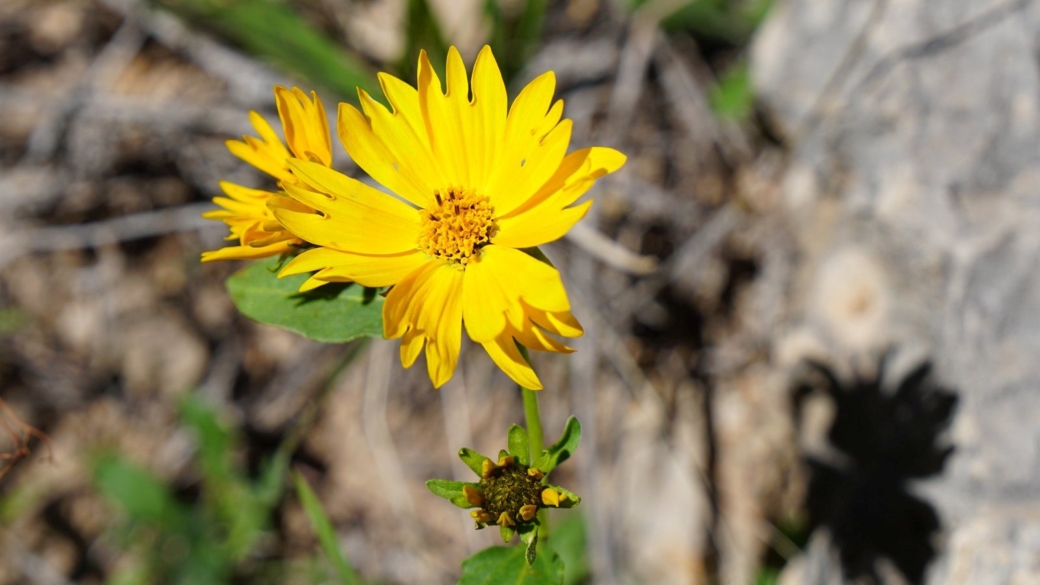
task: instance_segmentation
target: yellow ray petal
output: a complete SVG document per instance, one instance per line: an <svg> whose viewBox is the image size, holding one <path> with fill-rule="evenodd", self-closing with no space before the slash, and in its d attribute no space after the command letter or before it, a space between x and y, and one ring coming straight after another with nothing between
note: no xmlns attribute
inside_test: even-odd
<svg viewBox="0 0 1040 585"><path fill-rule="evenodd" d="M431 261L421 265L403 278L387 295L384 303L383 310L384 337L391 339L401 337L410 328L416 328L418 322L408 316L414 316L417 307L423 306L428 295L428 282L435 271L444 264Z"/></svg>
<svg viewBox="0 0 1040 585"><path fill-rule="evenodd" d="M418 111L418 96L415 89L388 75L381 75L379 80L395 109L393 113L371 98L366 92L359 90L359 97L364 113L347 104L340 104L338 130L343 146L357 164L388 189L419 206L425 206L432 197L433 190L443 185L439 168L431 152L425 126Z"/></svg>
<svg viewBox="0 0 1040 585"><path fill-rule="evenodd" d="M426 356L428 373L435 388L440 388L450 379L456 367L461 345L462 319L463 308L462 303L463 271L448 265L443 265L431 279L431 289L427 301L428 305L421 309L419 325L427 334Z"/></svg>
<svg viewBox="0 0 1040 585"><path fill-rule="evenodd" d="M312 91L310 100L303 91L295 87L290 90L280 85L274 88L276 104L286 137L286 142L295 157L304 160L312 160L326 166L331 166L332 160L331 141L327 119L324 108L316 93Z"/></svg>
<svg viewBox="0 0 1040 585"><path fill-rule="evenodd" d="M493 271L497 284L505 291L509 291L513 298L521 299L530 307L550 312L569 311L570 307L559 272L553 267L532 257L525 253L511 248L495 245L483 247L480 261L487 263L489 270Z"/></svg>
<svg viewBox="0 0 1040 585"><path fill-rule="evenodd" d="M569 229L587 213L591 201L572 207L567 207L587 192L597 179L620 168L626 160L624 155L610 148L594 147L574 152L565 158L556 172L529 200L505 217L498 217L499 232L493 240L497 244L519 248L538 246L562 237Z"/></svg>
<svg viewBox="0 0 1040 585"><path fill-rule="evenodd" d="M504 137L508 100L505 84L497 63L489 46L484 46L478 55L474 64L471 81L473 98L472 102L473 120L470 155L475 162L475 167L472 171L473 183L476 188L486 186Z"/></svg>
<svg viewBox="0 0 1040 585"><path fill-rule="evenodd" d="M535 323L540 327L552 333L566 337L579 337L583 335L584 331L580 324L569 311L551 312L539 310L525 305L525 314Z"/></svg>
<svg viewBox="0 0 1040 585"><path fill-rule="evenodd" d="M507 334L492 341L481 343L493 361L514 381L521 386L533 390L540 390L544 388L533 369L520 353L512 337Z"/></svg>
<svg viewBox="0 0 1040 585"><path fill-rule="evenodd" d="M349 253L329 248L316 248L302 253L286 265L279 274L279 278L309 272L322 271L314 277L320 280L328 280L325 275L333 276L340 281L346 279L370 287L390 286L396 284L427 260L421 253L413 252L397 255L382 255L376 256Z"/></svg>
<svg viewBox="0 0 1040 585"><path fill-rule="evenodd" d="M477 261L471 261L466 267L463 290L464 320L467 332L472 340L481 343L488 342L501 335L507 326L506 313L510 304L510 299L498 285L495 261L489 261L483 253Z"/></svg>
<svg viewBox="0 0 1040 585"><path fill-rule="evenodd" d="M438 76L424 51L420 53L418 77L418 88L420 109L423 113L432 152L444 171L445 187L454 186L463 187L472 185L467 154L468 122L468 91L464 66L457 51L452 47L449 51L447 66L448 80L448 94L444 93Z"/></svg>
<svg viewBox="0 0 1040 585"><path fill-rule="evenodd" d="M528 323L524 330L512 331L512 334L517 341L531 349L541 351L560 353L574 353L573 349L546 334L543 330Z"/></svg>
<svg viewBox="0 0 1040 585"><path fill-rule="evenodd" d="M554 210L547 206L544 210L539 208L531 212L508 218L498 220L499 232L493 240L495 244L521 249L539 246L556 240L562 237L579 221L585 217L593 202L587 201L574 207Z"/></svg>
<svg viewBox="0 0 1040 585"><path fill-rule="evenodd" d="M203 252L201 262L208 262L222 260L246 260L264 258L289 252L294 249L293 242L279 242L266 247L238 246L231 246L211 251Z"/></svg>
<svg viewBox="0 0 1040 585"><path fill-rule="evenodd" d="M570 137L569 125L557 133L552 133L561 110L556 108L549 109L555 87L555 75L548 71L534 80L523 89L510 107L504 132L504 138L484 190L492 200L497 215L505 215L528 199L540 185L535 178L545 175L543 181L551 176L556 167L550 162L558 156L562 159ZM550 132L551 139L543 142L546 132ZM545 165L552 167L546 175ZM528 167L529 158L533 166Z"/></svg>
<svg viewBox="0 0 1040 585"><path fill-rule="evenodd" d="M415 329L410 329L405 332L402 338L400 349L400 358L404 368L409 368L413 365L423 348L426 338L423 333Z"/></svg>
<svg viewBox="0 0 1040 585"><path fill-rule="evenodd" d="M565 157L554 174L528 201L506 216L511 217L519 215L547 203L551 203L549 209L555 211L574 203L592 186L597 179L620 169L626 161L625 155L611 148L601 147L590 147L572 153Z"/></svg>
<svg viewBox="0 0 1040 585"><path fill-rule="evenodd" d="M365 254L395 254L415 250L418 244L419 212L401 201L319 164L302 161L292 161L294 172L309 186L322 192L294 185L285 185L287 194L296 201L321 212L321 214L301 212L284 203L280 198L273 198L267 203L278 221L298 237L315 244L349 252Z"/></svg>

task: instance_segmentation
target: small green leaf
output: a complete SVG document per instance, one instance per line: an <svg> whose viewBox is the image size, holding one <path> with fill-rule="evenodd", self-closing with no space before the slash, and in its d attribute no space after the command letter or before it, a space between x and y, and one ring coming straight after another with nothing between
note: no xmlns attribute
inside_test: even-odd
<svg viewBox="0 0 1040 585"><path fill-rule="evenodd" d="M510 453L506 450L503 449L499 451L499 460L501 460L510 455Z"/></svg>
<svg viewBox="0 0 1040 585"><path fill-rule="evenodd" d="M479 489L479 484L448 480L434 479L426 481L426 484L429 490L436 495L449 500L455 505L461 508L467 509L477 507L468 502L462 487L469 486Z"/></svg>
<svg viewBox="0 0 1040 585"><path fill-rule="evenodd" d="M339 577L339 582L343 585L359 584L360 580L352 567L343 555L338 543L333 527L319 500L301 474L294 472L293 478L301 504L316 534L324 554L334 566Z"/></svg>
<svg viewBox="0 0 1040 585"><path fill-rule="evenodd" d="M571 416L567 421L560 439L542 453L535 466L547 474L568 459L579 446L581 438L581 427L577 418Z"/></svg>
<svg viewBox="0 0 1040 585"><path fill-rule="evenodd" d="M246 316L259 322L284 328L319 342L342 343L366 336L382 336L382 298L374 289L368 289L356 284L328 284L307 293L299 293L298 288L309 276L304 274L277 279L278 258L271 258L255 263L235 273L225 283L237 308Z"/></svg>
<svg viewBox="0 0 1040 585"><path fill-rule="evenodd" d="M560 508L565 509L573 508L579 504L581 500L580 496L566 489L556 485L549 484L547 487L549 487L557 491L566 496L565 500L561 498Z"/></svg>
<svg viewBox="0 0 1040 585"><path fill-rule="evenodd" d="M468 448L462 448L459 452L459 457L478 477L482 476L482 470L483 462L489 458Z"/></svg>
<svg viewBox="0 0 1040 585"><path fill-rule="evenodd" d="M509 543L515 534L516 530L512 527L504 525L500 525L500 533L502 538L505 543Z"/></svg>
<svg viewBox="0 0 1040 585"><path fill-rule="evenodd" d="M514 424L509 428L508 439L508 452L515 457L518 462L526 466L530 466L529 440L527 432L523 427Z"/></svg>
<svg viewBox="0 0 1040 585"><path fill-rule="evenodd" d="M558 555L549 549L543 549L533 565L528 565L526 547L515 546L513 547L492 547L484 550L463 561L462 566L463 572L458 585L496 585L502 583L521 585L561 585L564 577L564 566Z"/></svg>
<svg viewBox="0 0 1040 585"><path fill-rule="evenodd" d="M521 541L526 544L525 557L528 566L533 566L536 561L537 555L538 531L539 533L538 524L523 524L519 529Z"/></svg>

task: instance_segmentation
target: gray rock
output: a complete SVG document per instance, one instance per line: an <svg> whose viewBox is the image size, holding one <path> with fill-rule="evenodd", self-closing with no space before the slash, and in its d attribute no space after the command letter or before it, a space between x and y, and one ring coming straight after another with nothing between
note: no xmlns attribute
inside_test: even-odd
<svg viewBox="0 0 1040 585"><path fill-rule="evenodd" d="M835 359L848 359L890 346L918 348L935 360L937 376L961 395L950 436L955 449L942 474L916 486L938 510L944 526L939 555L928 570L927 583L1040 583L1040 263L1040 72L1036 50L1040 35L1040 6L1030 0L789 0L777 6L757 38L752 53L752 74L764 110L790 148L791 160L783 186L786 213L803 249L799 281L790 301L797 308L788 325L823 341ZM825 583L808 577L800 582Z"/></svg>

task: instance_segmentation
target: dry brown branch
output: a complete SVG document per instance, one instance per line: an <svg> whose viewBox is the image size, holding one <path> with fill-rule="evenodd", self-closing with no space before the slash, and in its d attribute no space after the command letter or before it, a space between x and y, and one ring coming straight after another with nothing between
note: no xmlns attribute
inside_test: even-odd
<svg viewBox="0 0 1040 585"><path fill-rule="evenodd" d="M0 427L9 434L14 445L14 450L0 453L0 479L4 478L14 467L20 461L31 454L30 445L33 436L44 443L47 449L47 461L53 460L53 453L49 437L41 431L22 421L6 403L1 397L0 400Z"/></svg>
<svg viewBox="0 0 1040 585"><path fill-rule="evenodd" d="M197 229L207 226L220 227L215 223L202 219L201 213L213 209L212 203L198 203L113 218L91 223L64 226L44 227L19 231L1 238L0 269L19 257L29 253L67 250L94 247L130 240Z"/></svg>

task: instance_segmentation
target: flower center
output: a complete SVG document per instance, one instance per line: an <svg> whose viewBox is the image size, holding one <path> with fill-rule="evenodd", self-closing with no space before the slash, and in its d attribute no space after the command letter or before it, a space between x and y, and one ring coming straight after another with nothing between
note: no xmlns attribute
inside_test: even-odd
<svg viewBox="0 0 1040 585"><path fill-rule="evenodd" d="M453 263L465 265L478 250L488 244L499 229L493 219L493 210L486 196L477 195L470 190L450 188L443 195L438 191L434 191L435 203L421 211L422 224L419 237L419 248L429 255Z"/></svg>
<svg viewBox="0 0 1040 585"><path fill-rule="evenodd" d="M529 505L537 507L542 503L541 495L543 488L540 481L528 473L528 467L516 462L504 466L495 468L487 477L483 477L480 481L480 487L485 499L483 509L487 511L493 521L498 520L503 512L508 513L515 521L519 516L521 508Z"/></svg>

